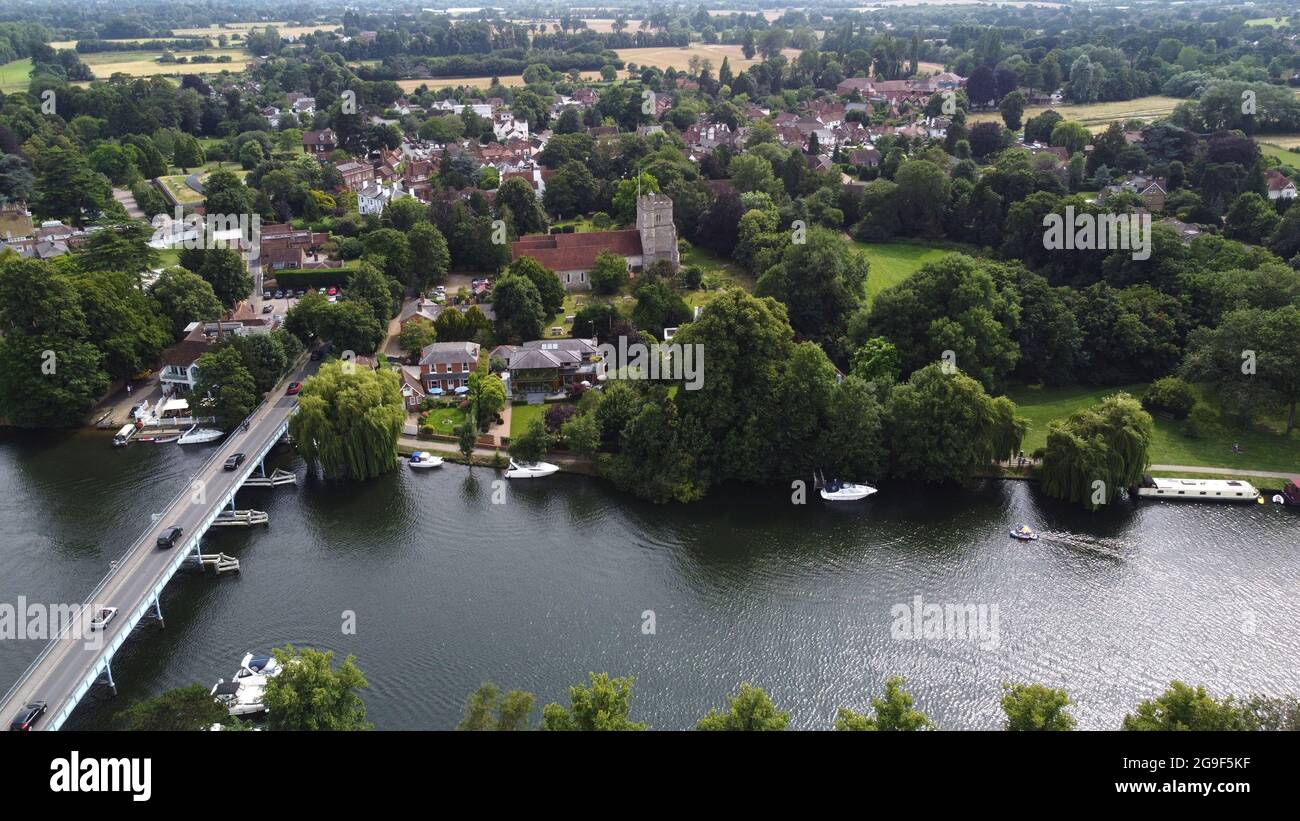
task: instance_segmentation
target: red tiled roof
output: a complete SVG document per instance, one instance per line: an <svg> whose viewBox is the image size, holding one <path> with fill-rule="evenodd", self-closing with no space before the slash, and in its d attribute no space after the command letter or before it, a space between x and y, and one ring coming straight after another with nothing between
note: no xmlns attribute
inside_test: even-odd
<svg viewBox="0 0 1300 821"><path fill-rule="evenodd" d="M608 250L625 257L642 255L641 235L635 228L615 231L537 235L525 236L512 244L512 258L517 259L523 256L532 257L552 271L585 270L591 268L600 252Z"/></svg>

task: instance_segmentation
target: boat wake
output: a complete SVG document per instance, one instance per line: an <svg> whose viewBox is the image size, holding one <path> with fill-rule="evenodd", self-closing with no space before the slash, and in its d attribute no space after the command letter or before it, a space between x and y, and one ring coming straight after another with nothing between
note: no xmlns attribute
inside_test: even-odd
<svg viewBox="0 0 1300 821"><path fill-rule="evenodd" d="M1101 537L1094 537L1073 533L1065 532L1045 531L1040 533L1040 540L1076 550L1121 560L1125 558L1124 553L1137 546L1133 543L1125 540Z"/></svg>

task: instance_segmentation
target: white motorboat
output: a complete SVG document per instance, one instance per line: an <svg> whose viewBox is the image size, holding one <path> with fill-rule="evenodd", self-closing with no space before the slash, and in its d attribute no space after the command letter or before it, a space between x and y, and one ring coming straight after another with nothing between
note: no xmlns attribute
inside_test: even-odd
<svg viewBox="0 0 1300 821"><path fill-rule="evenodd" d="M209 443L221 439L225 434L223 431L211 428L200 428L196 426L186 431L177 441L180 445Z"/></svg>
<svg viewBox="0 0 1300 821"><path fill-rule="evenodd" d="M437 468L442 466L444 458L433 455L426 451L417 451L411 454L408 463L412 469L416 469Z"/></svg>
<svg viewBox="0 0 1300 821"><path fill-rule="evenodd" d="M836 480L820 489L820 495L823 500L830 501L844 501L848 502L857 501L868 497L876 493L877 489L868 485L845 482L840 482Z"/></svg>
<svg viewBox="0 0 1300 821"><path fill-rule="evenodd" d="M265 711L264 696L268 681L282 671L282 666L272 656L255 656L249 652L242 660L239 667L229 682L221 678L211 691L211 695L227 709L230 715L235 716L256 714Z"/></svg>
<svg viewBox="0 0 1300 821"><path fill-rule="evenodd" d="M559 466L543 462L517 462L512 459L505 473L506 478L542 478L553 474L559 471Z"/></svg>

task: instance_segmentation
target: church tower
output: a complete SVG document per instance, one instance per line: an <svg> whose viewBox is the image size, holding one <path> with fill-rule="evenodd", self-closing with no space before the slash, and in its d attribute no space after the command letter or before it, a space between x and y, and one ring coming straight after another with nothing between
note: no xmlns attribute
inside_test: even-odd
<svg viewBox="0 0 1300 821"><path fill-rule="evenodd" d="M646 268L658 261L667 259L672 262L674 269L680 267L680 257L677 240L677 234L673 220L673 203L670 197L660 194L649 194L638 197L636 226L640 234L642 246L642 266Z"/></svg>

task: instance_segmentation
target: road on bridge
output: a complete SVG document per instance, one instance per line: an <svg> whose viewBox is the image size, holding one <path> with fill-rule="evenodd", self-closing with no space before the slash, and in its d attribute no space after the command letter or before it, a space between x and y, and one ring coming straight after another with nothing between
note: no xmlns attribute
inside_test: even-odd
<svg viewBox="0 0 1300 821"><path fill-rule="evenodd" d="M286 381L301 381L316 371L320 363L308 362L279 384L248 421L248 430L235 429L222 443L215 458L210 459L189 482L202 482L204 502L196 503L193 492L182 493L150 524L140 540L117 562L90 607L115 607L119 610L104 632L102 642L87 640L77 628L51 643L51 648L0 703L0 718L6 728L24 704L43 700L49 705L46 714L36 722L36 729L47 728L75 696L80 686L121 631L130 631L129 617L143 605L152 602L152 591L178 550L194 536L215 505L247 477L255 466L251 458L269 444L297 404L297 397L284 395ZM159 534L176 524L185 532L172 549L160 549L156 545ZM226 457L243 452L250 458L235 471L222 469Z"/></svg>

